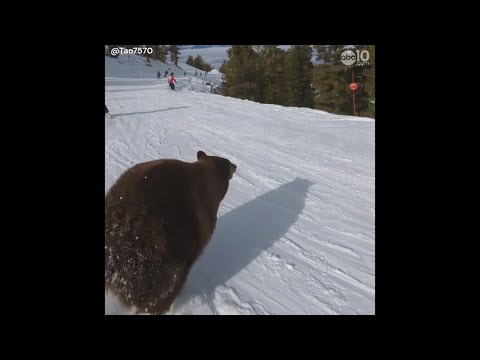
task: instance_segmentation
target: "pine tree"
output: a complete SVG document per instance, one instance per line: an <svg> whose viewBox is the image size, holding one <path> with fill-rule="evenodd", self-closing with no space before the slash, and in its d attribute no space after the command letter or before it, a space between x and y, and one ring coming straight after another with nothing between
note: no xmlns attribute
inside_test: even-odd
<svg viewBox="0 0 480 360"><path fill-rule="evenodd" d="M162 62L166 63L168 54L168 47L165 45L160 45L159 48L159 55L158 59Z"/></svg>
<svg viewBox="0 0 480 360"><path fill-rule="evenodd" d="M347 85L351 82L351 73L347 72L348 68L342 64L318 64L314 70L314 77L313 81L315 90L315 108L334 113L341 114L347 114L352 115L351 92Z"/></svg>
<svg viewBox="0 0 480 360"><path fill-rule="evenodd" d="M251 45L234 45L227 51L228 57L228 61L222 65L221 69L224 76L224 81L222 89L222 93L228 96L255 101L262 101L262 95L260 87L258 83L261 78L260 66L258 61L259 56L254 50Z"/></svg>
<svg viewBox="0 0 480 360"><path fill-rule="evenodd" d="M339 114L347 114L352 115L352 95L349 86L352 76L347 67L341 61L341 54L345 49L345 45L318 45L314 46L317 51L317 60L322 62L314 68L314 74L315 102L315 107L319 109Z"/></svg>
<svg viewBox="0 0 480 360"><path fill-rule="evenodd" d="M187 59L187 64L191 65L199 69L207 72L212 70L212 68L210 64L205 63L202 57L198 54L196 58L194 59L192 59L192 64L189 64ZM189 60L191 57L192 56L189 56Z"/></svg>
<svg viewBox="0 0 480 360"><path fill-rule="evenodd" d="M153 52L151 53L148 52L148 48L153 48L154 45L145 45L145 47L143 51L142 49L142 55L147 58L147 63L150 63L150 59L153 58L154 55ZM143 52L144 50L145 52L144 54Z"/></svg>
<svg viewBox="0 0 480 360"><path fill-rule="evenodd" d="M195 68L202 69L203 67L203 60L199 54L198 54L193 61L193 65Z"/></svg>
<svg viewBox="0 0 480 360"><path fill-rule="evenodd" d="M151 55L152 58L156 60L158 60L159 45L150 45L150 46L153 50L152 54Z"/></svg>
<svg viewBox="0 0 480 360"><path fill-rule="evenodd" d="M223 74L227 71L227 63L225 59L224 59L222 64L219 69L219 72Z"/></svg>
<svg viewBox="0 0 480 360"><path fill-rule="evenodd" d="M313 91L312 87L313 73L313 65L311 61L312 53L312 48L308 45L294 45L287 51L286 60L286 76L286 103L291 106L306 107L313 107Z"/></svg>
<svg viewBox="0 0 480 360"><path fill-rule="evenodd" d="M227 62L224 58L222 65L219 67L219 71L221 75L221 79L222 78L220 86L218 87L219 93L224 95L228 95L225 91L225 83L226 85L225 78L225 73L229 71Z"/></svg>
<svg viewBox="0 0 480 360"><path fill-rule="evenodd" d="M186 64L191 65L189 66L194 66L194 60L192 56L190 54L186 62Z"/></svg>
<svg viewBox="0 0 480 360"><path fill-rule="evenodd" d="M260 52L260 58L262 66L262 73L263 81L261 85L263 93L263 101L266 103L285 105L286 103L285 88L285 74L286 52L275 45L264 45Z"/></svg>
<svg viewBox="0 0 480 360"><path fill-rule="evenodd" d="M181 55L180 49L181 51L181 47L177 45L177 53L176 58L174 62L177 67L178 65L179 56Z"/></svg>
<svg viewBox="0 0 480 360"><path fill-rule="evenodd" d="M156 60L162 61L162 55L161 57L162 50L161 45L151 45L152 49L153 49L152 58Z"/></svg>
<svg viewBox="0 0 480 360"><path fill-rule="evenodd" d="M375 45L368 45L364 47L366 51L367 50L369 54L369 60L368 58L369 65L364 68L363 73L365 85L365 91L368 99L367 102L367 106L363 114L365 116L375 118Z"/></svg>
<svg viewBox="0 0 480 360"><path fill-rule="evenodd" d="M317 60L323 62L321 63L332 65L336 65L341 64L341 54L345 49L345 45L314 45L314 47L317 52Z"/></svg>
<svg viewBox="0 0 480 360"><path fill-rule="evenodd" d="M178 65L178 61L180 53L180 47L177 45L171 45L170 48L171 60L177 67Z"/></svg>

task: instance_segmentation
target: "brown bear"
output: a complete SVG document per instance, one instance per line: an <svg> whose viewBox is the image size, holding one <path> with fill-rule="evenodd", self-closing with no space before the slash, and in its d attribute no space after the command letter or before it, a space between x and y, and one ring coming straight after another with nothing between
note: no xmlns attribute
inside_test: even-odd
<svg viewBox="0 0 480 360"><path fill-rule="evenodd" d="M196 162L190 163L172 159L164 159L137 164L122 174L106 195L105 202L105 282L106 290L117 296L121 303L127 306L136 308L137 313L163 314L168 311L187 278L188 272L211 238L216 225L218 208L228 190L229 182L236 170L236 166L227 159L215 156L208 156L202 151L198 151Z"/></svg>

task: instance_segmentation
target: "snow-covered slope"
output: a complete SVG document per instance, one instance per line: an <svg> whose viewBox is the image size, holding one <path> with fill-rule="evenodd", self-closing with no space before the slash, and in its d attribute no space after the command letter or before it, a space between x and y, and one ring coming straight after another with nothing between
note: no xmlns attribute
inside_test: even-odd
<svg viewBox="0 0 480 360"><path fill-rule="evenodd" d="M106 57L106 102L114 118L105 118L105 193L123 172L134 164L160 158L175 158L191 162L195 161L197 150L228 158L238 166L227 194L220 207L217 228L203 255L192 269L184 289L173 305L170 314L375 314L375 122L371 119L335 115L312 109L269 105L215 95L202 88L204 79L178 76L178 91L170 91L164 79L156 81L156 67L149 77L139 59L138 64L116 64ZM128 314L130 309L123 309L111 295L107 293L105 314Z"/></svg>
<svg viewBox="0 0 480 360"><path fill-rule="evenodd" d="M183 62L178 61L178 66L170 62L164 63L157 60L151 60L148 63L146 58L136 55L127 55L121 54L117 58L105 57L105 73L106 77L114 77L139 79L143 78L156 79L159 70L163 78L165 71L169 74L173 71L176 78L194 76L197 71L197 77L205 81L204 72ZM217 77L221 75L217 70L211 72L210 76ZM200 72L202 72L202 77L200 76ZM207 74L207 82L209 76Z"/></svg>

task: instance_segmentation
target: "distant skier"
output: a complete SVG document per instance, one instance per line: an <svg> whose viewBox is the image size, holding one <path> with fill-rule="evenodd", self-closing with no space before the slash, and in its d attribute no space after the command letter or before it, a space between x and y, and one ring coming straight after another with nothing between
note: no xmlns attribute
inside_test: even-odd
<svg viewBox="0 0 480 360"><path fill-rule="evenodd" d="M168 82L172 90L175 90L175 86L174 82L177 83L174 77L174 73L172 72L168 79Z"/></svg>
<svg viewBox="0 0 480 360"><path fill-rule="evenodd" d="M166 69L164 77L166 77L168 73L168 71Z"/></svg>
<svg viewBox="0 0 480 360"><path fill-rule="evenodd" d="M195 76L197 76L197 70L195 73Z"/></svg>
<svg viewBox="0 0 480 360"><path fill-rule="evenodd" d="M186 77L186 72L184 72L184 76Z"/></svg>
<svg viewBox="0 0 480 360"><path fill-rule="evenodd" d="M159 70L157 73L157 79L161 78L161 74Z"/></svg>
<svg viewBox="0 0 480 360"><path fill-rule="evenodd" d="M107 107L106 108L106 103L105 105L105 115L109 117L111 117L111 114L110 116L109 111Z"/></svg>

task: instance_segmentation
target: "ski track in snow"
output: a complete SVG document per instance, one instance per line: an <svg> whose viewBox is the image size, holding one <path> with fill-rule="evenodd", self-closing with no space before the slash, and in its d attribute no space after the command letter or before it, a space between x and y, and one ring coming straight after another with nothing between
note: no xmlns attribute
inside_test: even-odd
<svg viewBox="0 0 480 360"><path fill-rule="evenodd" d="M191 271L183 290L168 314L375 314L375 122L371 119L336 115L308 108L293 108L263 104L211 94L203 84L204 78L183 76L183 70L175 70L178 84L176 92L170 90L165 78L156 80L156 71L164 72L167 66L156 63L150 70L152 74L143 73L142 62L131 56L131 64L123 57L123 65L112 59L106 60L106 103L114 118L105 118L105 193L124 171L135 164L159 158L174 158L192 162L196 160L196 151L203 150L208 154L226 157L238 166L227 194L220 207L217 227L210 243ZM132 314L131 309L122 309L111 294L106 294L106 314ZM195 72L194 68L181 64L184 69Z"/></svg>

